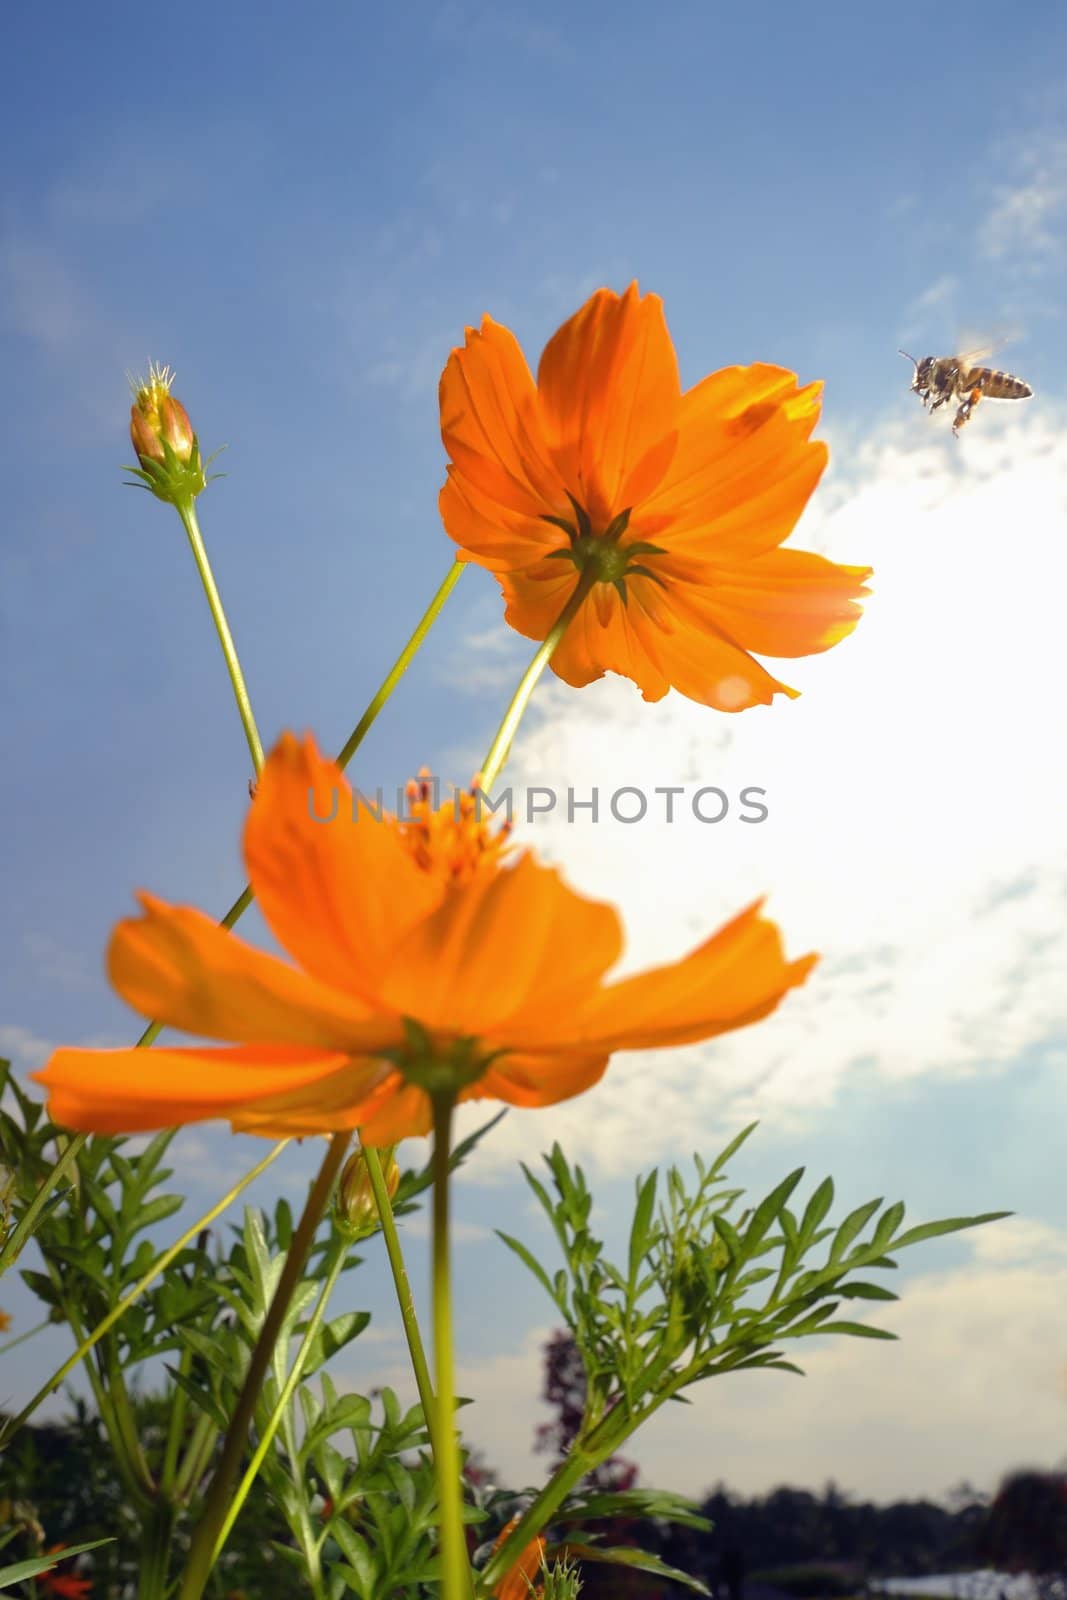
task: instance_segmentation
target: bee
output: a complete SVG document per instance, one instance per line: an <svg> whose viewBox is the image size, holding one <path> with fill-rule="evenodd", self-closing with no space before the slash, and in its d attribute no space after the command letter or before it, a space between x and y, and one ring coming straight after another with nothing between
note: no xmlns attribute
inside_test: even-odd
<svg viewBox="0 0 1067 1600"><path fill-rule="evenodd" d="M953 433L956 438L982 398L1019 400L1031 397L1034 391L1026 382L1004 371L976 364L980 358L991 353L990 347L957 356L939 358L930 356L918 360L903 350L897 352L911 360L915 369L911 389L932 412L957 397L960 401L953 423Z"/></svg>

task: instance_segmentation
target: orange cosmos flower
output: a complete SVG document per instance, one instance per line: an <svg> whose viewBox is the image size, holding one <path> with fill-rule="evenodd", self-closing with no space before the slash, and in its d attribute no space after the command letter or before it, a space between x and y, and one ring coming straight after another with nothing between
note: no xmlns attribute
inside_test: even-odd
<svg viewBox="0 0 1067 1600"><path fill-rule="evenodd" d="M543 641L588 568L596 583L551 659L553 668L569 685L582 686L611 671L630 678L652 702L674 687L689 698L731 712L797 693L771 676L752 656L798 657L826 650L854 629L870 568L837 565L814 553L782 548L826 466L827 446L809 439L821 412L821 382L799 388L794 373L767 364L725 368L682 393L674 349L657 295L640 296L635 282L622 297L601 288L547 343L534 382L515 336L488 316L451 355L440 382L441 436L451 460L439 503L444 525L464 557L494 572L507 602L506 619L520 634Z"/></svg>
<svg viewBox="0 0 1067 1600"><path fill-rule="evenodd" d="M608 985L603 980L623 948L619 917L611 907L581 898L528 852L509 860L503 839L474 815L474 802L431 810L423 794L412 820L376 819L314 743L285 734L267 761L243 836L249 878L267 923L295 965L257 951L198 911L140 895L144 916L118 924L109 948L110 981L134 1009L190 1034L229 1042L226 1047L98 1050L59 1049L37 1077L49 1090L49 1113L58 1124L95 1133L133 1132L226 1116L234 1129L276 1138L357 1127L366 1145L391 1144L431 1127L430 1089L458 1089L458 1099L494 1098L517 1106L545 1106L574 1096L599 1080L613 1051L695 1042L755 1021L773 1011L787 991L804 980L815 958L785 962L777 929L753 905L680 962Z"/></svg>

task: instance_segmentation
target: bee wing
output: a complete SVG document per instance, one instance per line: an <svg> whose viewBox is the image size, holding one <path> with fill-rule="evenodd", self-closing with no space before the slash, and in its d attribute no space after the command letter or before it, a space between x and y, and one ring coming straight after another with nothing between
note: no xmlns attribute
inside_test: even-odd
<svg viewBox="0 0 1067 1600"><path fill-rule="evenodd" d="M1019 331L1014 328L1001 328L995 331L978 335L972 330L968 330L957 342L958 353L956 360L962 368L977 365L986 361L1005 346L1019 338Z"/></svg>

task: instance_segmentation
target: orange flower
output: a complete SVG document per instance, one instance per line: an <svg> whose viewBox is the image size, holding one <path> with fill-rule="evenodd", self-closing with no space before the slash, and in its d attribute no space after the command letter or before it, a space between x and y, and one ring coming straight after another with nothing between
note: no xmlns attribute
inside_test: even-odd
<svg viewBox="0 0 1067 1600"><path fill-rule="evenodd" d="M770 702L776 693L797 694L772 676L749 654L794 658L826 650L853 630L870 568L839 566L813 553L779 548L791 532L829 459L826 444L809 440L820 414L821 382L798 388L795 374L770 364L725 368L682 393L674 349L657 295L640 296L635 282L622 297L601 288L547 343L534 382L514 335L489 317L451 355L440 382L441 436L452 462L438 502L445 528L466 558L495 572L507 603L506 619L520 634L543 641L587 569L594 568L597 581L552 657L553 670L572 686L584 686L610 670L633 680L651 702L673 687L689 698L728 712Z"/></svg>
<svg viewBox="0 0 1067 1600"><path fill-rule="evenodd" d="M494 1589L493 1600L530 1600L534 1596L540 1596L543 1592L542 1587L534 1588L532 1580L539 1573L544 1549L544 1540L538 1536L526 1546L516 1563ZM494 1545L494 1552L500 1547L520 1519L516 1515L503 1528Z"/></svg>
<svg viewBox="0 0 1067 1600"><path fill-rule="evenodd" d="M0 1309L0 1332L6 1332L10 1327L12 1323L12 1318L10 1314Z"/></svg>
<svg viewBox="0 0 1067 1600"><path fill-rule="evenodd" d="M494 1098L517 1106L545 1106L576 1095L599 1080L613 1051L694 1042L755 1021L773 1011L789 988L803 982L815 958L786 963L777 929L753 905L680 962L609 985L602 980L622 952L621 922L612 907L583 899L528 853L507 861L503 839L474 815L474 800L432 811L423 793L409 822L375 818L313 742L286 734L268 759L245 826L244 851L251 885L270 928L297 966L255 950L198 911L140 895L144 916L118 924L109 948L110 981L134 1009L190 1034L233 1043L218 1047L57 1051L40 1074L55 1122L99 1133L133 1132L226 1116L234 1129L276 1138L357 1127L366 1145L391 1144L431 1127L429 1088L458 1088L458 1099Z"/></svg>
<svg viewBox="0 0 1067 1600"><path fill-rule="evenodd" d="M82 1600L91 1593L92 1585L89 1579L70 1574L57 1574L53 1569L38 1576L36 1582L43 1591L59 1600ZM52 1555L67 1547L62 1542L49 1547L45 1554Z"/></svg>

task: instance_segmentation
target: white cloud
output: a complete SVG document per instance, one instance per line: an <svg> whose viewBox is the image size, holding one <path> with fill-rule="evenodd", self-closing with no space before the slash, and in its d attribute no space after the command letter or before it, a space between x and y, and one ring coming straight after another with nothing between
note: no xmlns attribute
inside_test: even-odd
<svg viewBox="0 0 1067 1600"><path fill-rule="evenodd" d="M10 331L39 343L51 354L58 355L79 342L90 311L83 291L58 251L45 242L8 230L0 245L0 299L4 323Z"/></svg>
<svg viewBox="0 0 1067 1600"><path fill-rule="evenodd" d="M19 1073L35 1070L42 1066L55 1047L52 1043L25 1027L8 1024L0 1024L0 1058L9 1059Z"/></svg>
<svg viewBox="0 0 1067 1600"><path fill-rule="evenodd" d="M994 187L992 209L980 231L983 252L988 258L1010 262L1021 270L1037 271L1063 252L1064 224L1067 219L1067 136L1036 134L1014 148L1009 157L1015 174L1012 181Z"/></svg>
<svg viewBox="0 0 1067 1600"><path fill-rule="evenodd" d="M794 542L875 567L874 591L856 635L823 657L778 664L803 699L726 718L674 696L648 707L628 682L610 678L577 694L554 682L544 685L506 774L516 793L537 783L609 797L620 786L717 785L733 798L748 784L767 789L768 821L701 825L685 808L669 827L656 800L641 824L545 818L518 832L560 863L580 891L616 902L628 929L627 969L672 958L761 893L794 954L817 948L824 959L808 984L765 1023L702 1047L617 1058L593 1094L550 1111L508 1117L484 1152L483 1162L501 1164L556 1137L602 1171L618 1172L709 1141L751 1117L773 1112L778 1126L830 1107L851 1070L862 1062L889 1079L988 1072L1067 1034L1067 854L1062 804L1067 764L1059 729L1063 587L1067 574L1067 457L1062 418L1048 411L982 407L959 442L921 411L862 446L830 483Z"/></svg>
<svg viewBox="0 0 1067 1600"><path fill-rule="evenodd" d="M489 692L498 697L503 686L517 680L527 665L531 647L528 642L500 625L500 597L494 586L494 592L477 606L460 653L441 662L436 672L440 680L465 695L481 696Z"/></svg>
<svg viewBox="0 0 1067 1600"><path fill-rule="evenodd" d="M462 1220L451 1219L449 1235L452 1244L480 1243L495 1238L492 1228L480 1224ZM431 1238L431 1219L426 1211L404 1218L405 1231L414 1239L426 1242Z"/></svg>

